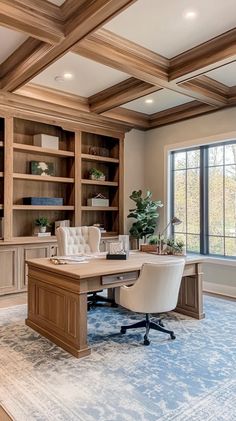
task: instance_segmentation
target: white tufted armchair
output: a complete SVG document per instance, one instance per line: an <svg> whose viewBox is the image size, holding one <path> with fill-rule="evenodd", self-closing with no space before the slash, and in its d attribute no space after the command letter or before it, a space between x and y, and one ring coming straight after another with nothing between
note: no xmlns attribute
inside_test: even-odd
<svg viewBox="0 0 236 421"><path fill-rule="evenodd" d="M56 229L56 234L58 245L58 249L59 255L63 256L70 255L91 253L95 253L99 252L99 248L101 235L100 231L97 227L89 226L83 226L81 227L60 227ZM98 295L96 291L88 295L88 310L92 306L100 306L99 302L107 302L115 306L114 300L112 300L106 297Z"/></svg>
<svg viewBox="0 0 236 421"><path fill-rule="evenodd" d="M81 227L59 227L56 231L56 235L58 243L59 255L69 255L90 253L94 253L99 252L100 236L101 238L100 230L96 227L91 226L87 227L86 225Z"/></svg>

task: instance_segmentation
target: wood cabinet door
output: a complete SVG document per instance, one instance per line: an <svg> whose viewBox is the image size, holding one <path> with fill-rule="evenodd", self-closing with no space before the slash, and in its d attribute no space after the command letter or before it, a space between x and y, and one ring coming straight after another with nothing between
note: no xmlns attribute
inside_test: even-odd
<svg viewBox="0 0 236 421"><path fill-rule="evenodd" d="M0 295L6 294L8 293L17 292L18 288L18 279L19 273L17 268L19 267L19 262L18 249L14 247L1 247L0 250Z"/></svg>
<svg viewBox="0 0 236 421"><path fill-rule="evenodd" d="M24 291L27 287L28 279L28 265L24 262L28 259L41 258L50 257L50 245L48 244L41 244L39 245L31 245L23 246L22 266L23 270L21 272L21 276L20 289Z"/></svg>

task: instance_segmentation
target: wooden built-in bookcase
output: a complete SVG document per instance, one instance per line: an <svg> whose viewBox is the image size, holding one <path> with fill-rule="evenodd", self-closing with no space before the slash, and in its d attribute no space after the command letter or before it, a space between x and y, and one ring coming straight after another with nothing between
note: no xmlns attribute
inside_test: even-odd
<svg viewBox="0 0 236 421"><path fill-rule="evenodd" d="M107 235L117 235L120 230L120 190L122 182L121 172L122 170L120 158L121 157L120 148L123 147L119 139L102 135L87 133L82 133L81 140L81 221L82 225L91 225L99 223L103 225ZM96 196L98 193L109 199L109 207L93 207L87 206L87 198ZM105 181L93 180L89 180L89 170L93 167L101 171L105 176Z"/></svg>
<svg viewBox="0 0 236 421"><path fill-rule="evenodd" d="M116 236L123 231L123 133L112 134L97 130L93 131L75 130L68 125L64 128L56 120L40 120L37 116L37 122L28 116L4 117L0 118L0 218L3 222L2 236L0 240L0 265L5 262L6 270L2 286L0 278L0 294L25 290L27 281L27 269L24 260L28 258L56 255L56 239L54 233L49 237L34 237L34 221L41 216L47 216L53 228L54 221L69 219L72 226L102 224L107 232L101 235L107 238ZM46 197L63 198L63 205L57 206L44 206L26 205L22 199L26 197ZM44 134L59 137L59 149L48 149L33 145L35 134ZM30 161L38 161L53 163L54 175L32 175L30 169ZM109 207L98 207L88 206L87 199L100 193L109 200ZM89 170L93 167L105 173L105 181L95 180L89 180Z"/></svg>

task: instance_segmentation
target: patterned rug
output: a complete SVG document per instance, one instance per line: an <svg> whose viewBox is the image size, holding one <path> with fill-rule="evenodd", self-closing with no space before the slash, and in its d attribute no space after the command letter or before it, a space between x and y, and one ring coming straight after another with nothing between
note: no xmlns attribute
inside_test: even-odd
<svg viewBox="0 0 236 421"><path fill-rule="evenodd" d="M92 354L86 358L78 360L24 325L26 306L19 306L0 310L0 402L10 413L15 421L165 421L236 421L236 415L236 334L236 303L206 296L204 305L206 316L205 320L199 321L173 313L166 318L166 326L174 330L177 337L175 341L169 340L168 336L154 330L151 334L151 344L148 348L142 345L142 332L129 331L125 336L119 333L120 325L137 320L140 316L119 309L107 308L97 308L89 312L89 340L92 347Z"/></svg>

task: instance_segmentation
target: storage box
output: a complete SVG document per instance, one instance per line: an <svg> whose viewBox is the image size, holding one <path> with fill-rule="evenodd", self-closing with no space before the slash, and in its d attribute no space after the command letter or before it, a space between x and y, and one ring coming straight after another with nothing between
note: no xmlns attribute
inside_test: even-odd
<svg viewBox="0 0 236 421"><path fill-rule="evenodd" d="M37 134L33 136L33 140L34 146L38 146L43 148L56 149L58 150L59 148L59 137L45 134Z"/></svg>
<svg viewBox="0 0 236 421"><path fill-rule="evenodd" d="M28 205L34 205L43 206L41 205L50 206L62 206L63 204L63 198L45 197L27 197L23 198L23 204Z"/></svg>
<svg viewBox="0 0 236 421"><path fill-rule="evenodd" d="M109 207L109 199L97 198L90 198L88 199L87 200L87 205L90 206L96 206L105 207Z"/></svg>

